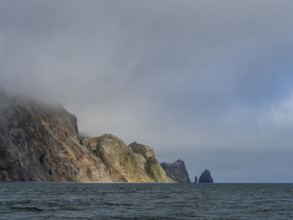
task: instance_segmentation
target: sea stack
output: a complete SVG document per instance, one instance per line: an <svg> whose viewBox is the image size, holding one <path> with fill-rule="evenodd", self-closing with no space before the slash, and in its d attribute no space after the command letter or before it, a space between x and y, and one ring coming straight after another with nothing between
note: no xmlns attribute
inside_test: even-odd
<svg viewBox="0 0 293 220"><path fill-rule="evenodd" d="M180 183L190 183L190 181L188 173L186 169L184 161L183 161L179 159L178 160L172 163L161 163L161 165L167 176L174 181Z"/></svg>
<svg viewBox="0 0 293 220"><path fill-rule="evenodd" d="M194 183L197 183L198 181L198 179L196 175L195 178Z"/></svg>
<svg viewBox="0 0 293 220"><path fill-rule="evenodd" d="M201 175L199 179L199 183L213 183L213 179L209 170L205 169L205 170Z"/></svg>

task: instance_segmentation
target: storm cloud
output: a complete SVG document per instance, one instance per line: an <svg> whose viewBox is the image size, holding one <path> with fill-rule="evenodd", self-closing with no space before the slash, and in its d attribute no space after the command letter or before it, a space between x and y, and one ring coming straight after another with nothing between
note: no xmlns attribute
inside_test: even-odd
<svg viewBox="0 0 293 220"><path fill-rule="evenodd" d="M128 144L135 141L151 146L160 161L173 162L179 158L185 161L191 179L206 168L210 169L216 182L293 182L292 168L293 142L292 138L293 124L293 40L293 1L277 1L262 0L258 1L227 1L158 0L138 1L133 0L117 1L55 1L20 1L9 0L0 2L0 85L9 94L21 94L39 99L59 102L77 117L80 132L93 136L98 136L104 133L114 133Z"/></svg>

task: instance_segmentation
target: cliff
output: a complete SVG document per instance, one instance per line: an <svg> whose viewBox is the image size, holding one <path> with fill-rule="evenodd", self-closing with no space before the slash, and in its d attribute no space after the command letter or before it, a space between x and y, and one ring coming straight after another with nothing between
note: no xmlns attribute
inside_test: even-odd
<svg viewBox="0 0 293 220"><path fill-rule="evenodd" d="M79 140L78 135L77 121L76 117L60 106L49 106L32 101L18 98L10 99L0 90L0 181L66 181L89 182L167 182L167 178L164 172L151 165L152 169L161 175L161 179L151 175L148 167L150 162L142 163L137 155L133 152L131 147L125 145L123 141L116 137L108 134L97 138Z"/></svg>
<svg viewBox="0 0 293 220"><path fill-rule="evenodd" d="M139 157L133 152L130 146L126 146L124 142L120 139L113 135L109 134L105 134L104 136L98 137L87 139L89 138L82 138L81 143L85 146L87 146L89 150L93 151L97 157L101 158L101 159L117 182L157 182L156 180L147 174L145 168L141 162Z"/></svg>
<svg viewBox="0 0 293 220"><path fill-rule="evenodd" d="M112 179L101 159L96 157L93 153L80 145L78 140L77 119L60 106L54 107L45 106L31 101L20 99L9 100L9 105L1 110L0 115L0 181L82 181L86 182L97 181L111 181Z"/></svg>
<svg viewBox="0 0 293 220"><path fill-rule="evenodd" d="M173 180L173 181L181 183L190 183L190 181L188 173L186 169L184 161L183 161L179 159L173 163L161 163L161 165L167 176Z"/></svg>
<svg viewBox="0 0 293 220"><path fill-rule="evenodd" d="M166 175L166 174L157 160L154 153L153 149L145 145L143 145L139 144L135 142L129 145L134 153L141 166L145 171L148 176L156 182L170 182Z"/></svg>

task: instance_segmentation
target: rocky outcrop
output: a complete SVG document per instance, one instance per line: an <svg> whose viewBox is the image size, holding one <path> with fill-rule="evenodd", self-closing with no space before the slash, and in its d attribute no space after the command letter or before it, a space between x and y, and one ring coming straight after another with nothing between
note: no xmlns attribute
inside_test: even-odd
<svg viewBox="0 0 293 220"><path fill-rule="evenodd" d="M4 94L0 93L1 104L0 113L0 181L54 181L99 182L157 182L158 178L151 175L148 167L152 167L152 161L148 161L148 157L144 166L130 147L126 146L123 141L112 135L107 134L97 138L83 138L81 141L78 136L77 120L75 116L66 111L62 106L49 106L32 101L18 98L10 99Z"/></svg>
<svg viewBox="0 0 293 220"><path fill-rule="evenodd" d="M150 157L154 157L155 156L154 153L153 149L145 145L139 144L135 142L133 142L133 143L129 145L134 153L142 155L146 160Z"/></svg>
<svg viewBox="0 0 293 220"><path fill-rule="evenodd" d="M205 169L205 170L201 175L199 179L199 183L213 183L213 179L209 170Z"/></svg>
<svg viewBox="0 0 293 220"><path fill-rule="evenodd" d="M188 173L186 169L184 161L183 161L179 159L173 163L161 163L161 165L167 176L173 180L173 181L181 183L190 183L190 181Z"/></svg>
<svg viewBox="0 0 293 220"><path fill-rule="evenodd" d="M157 160L154 153L153 149L145 145L139 144L135 142L129 145L137 158L138 162L139 160L140 165L145 171L148 176L156 182L169 182L165 172Z"/></svg>
<svg viewBox="0 0 293 220"><path fill-rule="evenodd" d="M198 181L198 179L196 175L195 178L194 183L197 183Z"/></svg>
<svg viewBox="0 0 293 220"><path fill-rule="evenodd" d="M148 159L143 162L139 156L135 154L130 146L126 146L124 142L120 139L113 135L109 134L102 135L104 136L88 139L82 139L81 142L85 145L97 155L109 169L111 174L115 179L118 182L161 182L155 176L149 175L149 171L146 162ZM162 174L166 177L163 182L167 182L167 179L165 173ZM148 150L153 151L152 148Z"/></svg>

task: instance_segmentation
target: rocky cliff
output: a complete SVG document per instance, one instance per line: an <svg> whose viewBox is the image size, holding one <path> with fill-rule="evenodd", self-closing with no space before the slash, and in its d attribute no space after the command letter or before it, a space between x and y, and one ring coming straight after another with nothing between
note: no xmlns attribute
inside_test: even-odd
<svg viewBox="0 0 293 220"><path fill-rule="evenodd" d="M170 182L166 175L166 174L157 160L154 153L153 149L145 145L143 145L139 144L135 142L129 145L137 158L139 162L141 167L145 170L146 173L149 177L157 182Z"/></svg>
<svg viewBox="0 0 293 220"><path fill-rule="evenodd" d="M103 162L107 166L110 171L111 175L116 178L116 181L135 182L168 182L168 178L167 178L165 173L160 166L155 157L153 150L147 146L134 143L127 147L124 142L120 139L113 135L109 134L106 134L100 137L90 138L85 138L81 139L81 143L86 146L96 154Z"/></svg>
<svg viewBox="0 0 293 220"><path fill-rule="evenodd" d="M201 175L199 179L199 183L213 183L213 179L209 170L205 169L205 170Z"/></svg>
<svg viewBox="0 0 293 220"><path fill-rule="evenodd" d="M179 159L173 163L161 163L161 165L167 176L173 180L173 181L181 183L190 183L190 181L188 173L186 169L184 161L183 161Z"/></svg>
<svg viewBox="0 0 293 220"><path fill-rule="evenodd" d="M154 155L143 160L139 157L140 153L133 152L132 147L125 145L123 141L116 137L108 134L97 138L79 140L78 135L77 121L76 117L68 112L62 106L50 106L37 103L29 100L16 98L10 99L4 93L0 91L0 181L66 181L89 182L167 182L168 180L164 172L157 167ZM160 174L159 177L154 174Z"/></svg>

